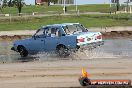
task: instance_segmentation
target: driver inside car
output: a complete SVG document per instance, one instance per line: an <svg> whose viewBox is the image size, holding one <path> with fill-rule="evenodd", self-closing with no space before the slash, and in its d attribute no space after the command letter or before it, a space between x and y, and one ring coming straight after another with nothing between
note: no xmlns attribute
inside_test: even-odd
<svg viewBox="0 0 132 88"><path fill-rule="evenodd" d="M56 31L58 31L54 28L52 28L51 31L51 37L56 37Z"/></svg>

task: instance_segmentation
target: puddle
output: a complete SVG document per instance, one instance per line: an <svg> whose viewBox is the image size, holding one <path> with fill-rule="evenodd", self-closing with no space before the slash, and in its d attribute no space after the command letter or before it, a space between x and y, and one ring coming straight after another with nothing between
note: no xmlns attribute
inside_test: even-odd
<svg viewBox="0 0 132 88"><path fill-rule="evenodd" d="M102 46L98 47L95 49L90 51L78 52L75 54L74 54L67 58L63 58L65 59L85 59L102 58L123 58L121 57L126 58L131 58L132 56L132 41L129 39L108 39L110 40L105 40L105 44ZM38 61L55 60L62 60L64 59L62 58L56 57L58 56L54 54L42 53L35 55L24 58L21 58L19 54L15 52L10 50L13 41L0 41L0 63L5 63L22 62L26 62L40 60Z"/></svg>

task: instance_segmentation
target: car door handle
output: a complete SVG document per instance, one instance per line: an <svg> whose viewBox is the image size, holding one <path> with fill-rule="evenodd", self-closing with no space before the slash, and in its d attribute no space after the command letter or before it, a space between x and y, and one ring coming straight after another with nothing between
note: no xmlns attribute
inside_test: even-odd
<svg viewBox="0 0 132 88"><path fill-rule="evenodd" d="M40 40L43 41L45 40Z"/></svg>

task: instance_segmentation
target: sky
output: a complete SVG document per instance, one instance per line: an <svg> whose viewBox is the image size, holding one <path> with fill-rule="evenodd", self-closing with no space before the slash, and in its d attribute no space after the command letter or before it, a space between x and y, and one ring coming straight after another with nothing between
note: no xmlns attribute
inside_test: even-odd
<svg viewBox="0 0 132 88"><path fill-rule="evenodd" d="M104 4L105 3L107 4L111 1L109 0L76 0L78 5L87 4ZM33 4L34 6L35 0L25 0L26 4ZM120 2L125 2L127 0L120 0Z"/></svg>

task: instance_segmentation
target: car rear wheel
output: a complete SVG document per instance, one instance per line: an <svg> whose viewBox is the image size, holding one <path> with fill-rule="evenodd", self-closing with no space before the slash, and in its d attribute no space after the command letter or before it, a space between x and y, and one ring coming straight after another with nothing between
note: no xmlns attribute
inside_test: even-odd
<svg viewBox="0 0 132 88"><path fill-rule="evenodd" d="M21 57L27 57L28 55L28 51L24 48L26 47L20 46L18 48L18 52L20 53Z"/></svg>
<svg viewBox="0 0 132 88"><path fill-rule="evenodd" d="M61 46L57 47L57 52L59 56L65 58L70 55L69 49L64 46Z"/></svg>

